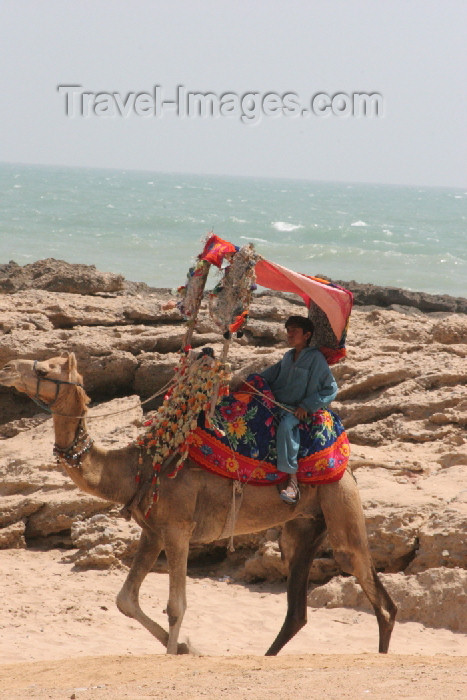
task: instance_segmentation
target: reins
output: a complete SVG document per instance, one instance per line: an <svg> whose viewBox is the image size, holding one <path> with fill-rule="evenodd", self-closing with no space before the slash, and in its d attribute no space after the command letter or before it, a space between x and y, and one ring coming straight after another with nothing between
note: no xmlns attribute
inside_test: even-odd
<svg viewBox="0 0 467 700"><path fill-rule="evenodd" d="M95 415L90 415L86 413L78 415L72 415L62 414L50 409L55 404L58 399L61 385L69 385L78 387L84 390L82 383L41 376L40 371L37 367L38 360L34 360L33 368L37 378L36 393L31 398L39 407L48 412L59 417L79 419L87 418L87 420L94 420L112 416L127 412L145 405L154 399L166 392L174 382L174 379L169 380L162 388L143 401L140 401L132 406L117 410ZM49 381L56 385L56 391L54 399L48 404L39 398L39 389L41 381ZM295 412L288 407L276 401L259 390L255 386L244 380L244 384L250 388L256 394L279 407L283 410L291 413Z"/></svg>
<svg viewBox="0 0 467 700"><path fill-rule="evenodd" d="M259 390L252 384L245 380L244 379L243 383L250 388L257 394L269 402L290 413L294 413L294 410L285 405L278 402L265 394Z"/></svg>
<svg viewBox="0 0 467 700"><path fill-rule="evenodd" d="M79 415L72 415L62 414L52 411L51 407L55 404L58 398L61 385L69 385L78 387L84 390L82 383L41 376L40 371L37 367L37 359L34 363L33 368L37 378L36 395L32 398L36 404L51 414L61 417L79 419L79 424L78 424L74 439L70 446L66 448L60 448L55 442L53 452L57 460L62 460L68 463L69 467L79 467L81 462L81 458L90 450L93 444L93 440L87 433L83 425L83 419L88 415L86 413ZM54 399L48 404L39 398L39 389L41 381L49 381L56 385L56 391ZM157 396L165 392L172 382L171 380L157 392L144 401L134 405L133 407L94 416L87 416L90 418L101 418L114 415L131 410L150 401ZM82 446L79 442L83 442Z"/></svg>
<svg viewBox="0 0 467 700"><path fill-rule="evenodd" d="M37 367L38 360L34 361L33 369L37 379L36 392L31 398L39 407L48 412L59 417L81 419L86 418L90 420L108 417L129 411L144 405L148 403L157 397L165 393L173 382L173 380L169 381L159 390L143 401L134 404L133 406L118 410L96 415L89 415L85 413L78 415L74 415L62 414L51 410L51 407L57 402L61 385L69 385L78 387L84 390L82 383L41 376L40 371ZM56 391L54 399L49 404L39 398L39 390L41 381L46 381L51 382L56 385Z"/></svg>

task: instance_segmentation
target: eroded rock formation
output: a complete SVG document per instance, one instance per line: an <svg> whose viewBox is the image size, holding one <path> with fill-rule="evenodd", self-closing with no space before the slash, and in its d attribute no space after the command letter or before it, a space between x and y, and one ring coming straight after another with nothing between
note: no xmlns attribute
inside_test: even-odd
<svg viewBox="0 0 467 700"><path fill-rule="evenodd" d="M364 284L353 312L348 337L348 358L333 369L341 391L332 407L344 419L352 445L351 463L362 494L372 552L378 569L413 587L430 585L433 575L441 586L452 575L457 592L467 568L467 507L465 430L467 419L467 330L466 299L434 298L398 290L370 290ZM176 309L166 310L169 290L153 290L80 266L69 266L60 273L59 261L46 260L21 269L11 263L0 269L0 366L17 357L42 359L64 351L75 351L87 390L94 402L89 425L95 439L108 445L124 444L135 438L143 414L140 402L162 389L172 374L186 329ZM116 519L115 508L81 493L55 466L52 451L53 438L51 420L28 399L12 390L0 388L0 463L2 507L0 513L0 548L24 547L45 539L52 545L68 547L77 566L107 567L130 561L139 529ZM283 321L289 314L304 311L300 299L268 293L255 296L243 338L233 343L229 354L235 381L278 360L285 351ZM248 538L237 543L244 548L244 556L232 555L223 561L233 578L250 580L283 578L287 572L280 557L279 532L267 531L254 540ZM341 573L325 541L311 572L311 581L320 584ZM191 344L221 350L220 337L203 310ZM92 419L122 409L118 414ZM143 408L155 408L156 399ZM346 580L339 588L347 590Z"/></svg>

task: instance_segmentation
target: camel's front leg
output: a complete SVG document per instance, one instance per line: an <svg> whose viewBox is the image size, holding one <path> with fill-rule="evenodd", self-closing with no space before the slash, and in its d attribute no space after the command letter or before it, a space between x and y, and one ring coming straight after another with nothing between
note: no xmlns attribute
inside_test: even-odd
<svg viewBox="0 0 467 700"><path fill-rule="evenodd" d="M190 537L194 526L188 523L179 523L175 526L170 526L164 529L164 542L169 571L169 597L167 607L167 611L169 622L169 633L167 647L167 654L175 654L179 653L178 637L186 608L186 585L187 563Z"/></svg>
<svg viewBox="0 0 467 700"><path fill-rule="evenodd" d="M144 530L141 535L140 542L127 578L117 597L117 606L123 614L136 620L142 625L166 647L169 639L169 634L158 624L146 615L141 609L139 603L139 589L145 577L152 567L160 554L163 545L161 536L157 533L148 533ZM178 653L188 653L187 645L179 645Z"/></svg>

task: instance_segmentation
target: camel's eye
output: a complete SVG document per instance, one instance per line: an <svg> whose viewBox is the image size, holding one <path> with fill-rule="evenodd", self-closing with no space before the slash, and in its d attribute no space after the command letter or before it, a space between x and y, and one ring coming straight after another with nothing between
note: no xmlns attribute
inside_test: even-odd
<svg viewBox="0 0 467 700"><path fill-rule="evenodd" d="M46 377L49 371L39 367L36 367L36 375L40 377Z"/></svg>

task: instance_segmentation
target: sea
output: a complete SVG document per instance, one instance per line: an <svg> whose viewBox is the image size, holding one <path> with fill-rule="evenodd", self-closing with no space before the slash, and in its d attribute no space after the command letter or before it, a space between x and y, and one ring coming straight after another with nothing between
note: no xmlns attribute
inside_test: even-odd
<svg viewBox="0 0 467 700"><path fill-rule="evenodd" d="M15 260L20 266L49 257L75 263L94 264L99 270L123 274L128 281L145 282L152 287L175 288L185 283L187 271L201 251L207 234L211 231L238 246L253 243L257 252L267 259L308 275L325 275L332 279L395 286L417 291L467 297L467 191L463 189L321 182L300 180L184 174L29 165L0 164L0 264Z"/></svg>

